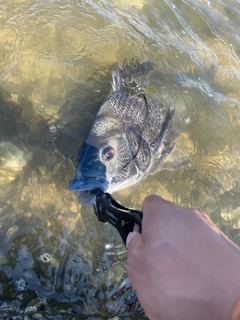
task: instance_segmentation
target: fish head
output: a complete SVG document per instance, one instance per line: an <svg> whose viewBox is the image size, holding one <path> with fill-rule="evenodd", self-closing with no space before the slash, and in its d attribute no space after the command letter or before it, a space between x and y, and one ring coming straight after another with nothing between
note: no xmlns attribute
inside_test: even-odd
<svg viewBox="0 0 240 320"><path fill-rule="evenodd" d="M78 164L74 175L74 179L69 183L70 190L78 192L78 201L83 207L91 204L96 200L95 193L96 189L100 189L104 192L112 192L120 188L120 185L125 183L130 178L132 178L134 170L130 170L132 156L127 147L128 141L126 134L126 127L124 123L118 120L115 122L113 118L107 115L103 117L99 115L95 120L94 124L90 130L87 137L81 146L78 153Z"/></svg>

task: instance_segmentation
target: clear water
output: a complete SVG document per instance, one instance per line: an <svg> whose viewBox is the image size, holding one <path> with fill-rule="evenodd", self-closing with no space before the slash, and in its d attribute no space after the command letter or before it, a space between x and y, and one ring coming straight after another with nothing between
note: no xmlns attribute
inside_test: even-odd
<svg viewBox="0 0 240 320"><path fill-rule="evenodd" d="M141 310L125 273L126 251L116 231L108 225L100 224L94 215L92 207L80 208L76 196L68 190L68 182L72 179L77 150L89 128L98 107L110 91L111 72L116 61L121 65L125 59L137 58L141 62L151 60L157 65L164 83L165 89L176 103L176 125L180 133L176 146L190 156L191 164L176 171L162 171L127 189L114 194L115 198L125 205L140 209L143 199L150 193L155 193L181 205L198 207L206 211L216 224L234 241L240 246L240 171L239 167L240 153L240 28L239 24L240 0L189 1L151 0L98 0L68 0L60 1L0 0L0 244L0 317L19 315L23 317L44 319L100 319L116 316L126 319L140 318Z"/></svg>

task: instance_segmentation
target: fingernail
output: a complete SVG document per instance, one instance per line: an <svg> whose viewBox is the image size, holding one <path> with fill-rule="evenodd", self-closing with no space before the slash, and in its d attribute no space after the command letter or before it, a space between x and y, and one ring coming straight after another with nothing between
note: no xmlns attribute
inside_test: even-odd
<svg viewBox="0 0 240 320"><path fill-rule="evenodd" d="M136 232L140 232L140 228L138 224L135 223L133 231Z"/></svg>
<svg viewBox="0 0 240 320"><path fill-rule="evenodd" d="M130 242L134 236L134 233L132 232L130 232L127 237L126 242L126 248L127 248Z"/></svg>

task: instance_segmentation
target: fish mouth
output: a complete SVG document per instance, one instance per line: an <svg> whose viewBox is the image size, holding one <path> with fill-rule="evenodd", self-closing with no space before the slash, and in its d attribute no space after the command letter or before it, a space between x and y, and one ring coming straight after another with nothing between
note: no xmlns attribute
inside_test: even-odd
<svg viewBox="0 0 240 320"><path fill-rule="evenodd" d="M108 188L108 184L104 181L88 180L83 180L73 179L73 180L69 182L69 188L71 191L78 192L78 201L82 206L86 206L90 205L94 203L96 199L96 192L98 188L104 192L106 192Z"/></svg>
<svg viewBox="0 0 240 320"><path fill-rule="evenodd" d="M106 182L105 181L87 180L83 180L73 179L73 180L69 182L69 187L71 191L85 191L97 189L101 189L104 192L106 192L108 188L108 186Z"/></svg>

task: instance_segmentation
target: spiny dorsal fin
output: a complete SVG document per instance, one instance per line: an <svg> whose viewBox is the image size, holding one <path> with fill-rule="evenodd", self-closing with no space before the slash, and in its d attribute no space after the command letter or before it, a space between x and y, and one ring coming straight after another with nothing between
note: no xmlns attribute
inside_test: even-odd
<svg viewBox="0 0 240 320"><path fill-rule="evenodd" d="M116 64L116 75L113 70L112 73L112 88L114 92L118 90L120 90L120 89L122 85L122 71L119 67L117 62Z"/></svg>
<svg viewBox="0 0 240 320"><path fill-rule="evenodd" d="M127 85L134 84L139 87L141 86L141 77L146 75L150 70L154 70L157 68L156 67L152 62L148 61L144 63L141 64L137 59L131 59L133 60L129 63L125 60L123 64L122 69L118 66L118 63L116 63L116 70L112 72L112 88L114 92L121 89L123 86Z"/></svg>

